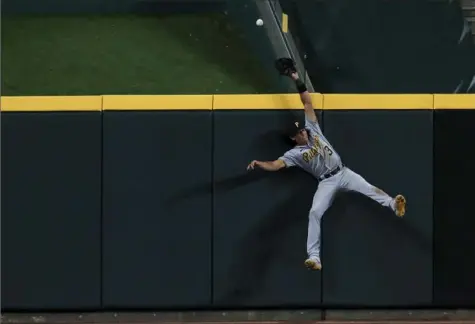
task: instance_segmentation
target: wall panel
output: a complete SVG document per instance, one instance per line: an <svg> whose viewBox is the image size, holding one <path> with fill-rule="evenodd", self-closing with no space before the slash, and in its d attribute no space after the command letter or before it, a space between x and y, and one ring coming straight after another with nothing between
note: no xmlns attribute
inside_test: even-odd
<svg viewBox="0 0 475 324"><path fill-rule="evenodd" d="M324 110L325 134L348 167L361 175L369 182L393 196L401 192L407 199L407 213L403 219L397 218L390 210L359 194L350 193L338 195L333 205L323 217L322 231L323 263L323 304L328 305L357 306L404 306L429 305L432 300L432 110Z"/></svg>
<svg viewBox="0 0 475 324"><path fill-rule="evenodd" d="M294 119L295 114L285 110L257 110L252 111L215 111L214 132L214 185L213 268L214 306L249 307L318 305L321 301L321 277L319 272L310 273L305 267L308 213L317 182L308 175L298 170L287 170L276 173L266 173L260 170L247 173L246 168L251 159L272 160L277 158L290 147L282 133L282 127Z"/></svg>
<svg viewBox="0 0 475 324"><path fill-rule="evenodd" d="M1 122L2 130L1 142L2 230L2 308L7 309L27 310L44 309L87 309L100 307L100 249L101 189L101 114L97 112L2 112ZM4 111L9 106L2 100Z"/></svg>
<svg viewBox="0 0 475 324"><path fill-rule="evenodd" d="M104 135L103 234L103 307L138 308L200 307L208 305L211 301L211 140L211 111L104 111Z"/></svg>
<svg viewBox="0 0 475 324"><path fill-rule="evenodd" d="M435 110L434 137L434 296L434 304L445 307L459 307L475 305L475 281L473 277L475 270L475 219L473 209L473 201L474 191L472 186L475 181L475 176L473 169L475 162L475 153L473 149L475 141L475 133L473 129L473 122L475 118L475 110L459 109ZM475 109L475 96L472 104Z"/></svg>

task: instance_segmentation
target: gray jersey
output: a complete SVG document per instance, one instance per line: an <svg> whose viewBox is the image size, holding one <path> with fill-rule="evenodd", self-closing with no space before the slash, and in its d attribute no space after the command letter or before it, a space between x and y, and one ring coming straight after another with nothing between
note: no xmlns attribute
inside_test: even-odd
<svg viewBox="0 0 475 324"><path fill-rule="evenodd" d="M305 123L306 128L309 130L309 143L306 145L299 145L286 152L280 159L284 161L287 167L297 166L301 168L312 175L317 178L334 169L341 165L341 160L338 154L329 143L323 134L319 126L318 122L312 122L306 118Z"/></svg>

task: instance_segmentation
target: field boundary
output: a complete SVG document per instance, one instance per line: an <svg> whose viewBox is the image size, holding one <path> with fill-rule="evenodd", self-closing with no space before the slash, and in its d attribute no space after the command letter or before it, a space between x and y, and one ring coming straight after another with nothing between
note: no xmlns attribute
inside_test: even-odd
<svg viewBox="0 0 475 324"><path fill-rule="evenodd" d="M91 96L4 96L0 98L0 108L2 112L40 112L63 111L117 111L194 110L298 110L303 108L298 94L243 94L241 95L113 95ZM456 110L475 109L475 94L326 94L312 93L312 97L315 108L323 110Z"/></svg>

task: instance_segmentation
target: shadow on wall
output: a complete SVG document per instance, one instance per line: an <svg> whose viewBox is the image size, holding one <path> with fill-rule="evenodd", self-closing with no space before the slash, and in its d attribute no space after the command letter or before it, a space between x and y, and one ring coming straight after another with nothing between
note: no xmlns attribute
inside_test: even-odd
<svg viewBox="0 0 475 324"><path fill-rule="evenodd" d="M355 214L360 218L359 223L364 224L371 223L375 229L388 228L392 228L403 237L408 238L420 249L428 253L432 250L432 242L431 238L407 222L403 222L397 217L395 217L392 211L384 207L367 197L359 193L353 192L339 192L336 196L334 202L327 212L333 217L323 218L330 226L338 228L339 222L343 221L343 215ZM385 254L382 258L391 258L391 255ZM410 200L408 203L408 211L410 211Z"/></svg>
<svg viewBox="0 0 475 324"><path fill-rule="evenodd" d="M274 265L271 261L280 258L288 242L282 238L287 237L286 233L293 231L297 227L307 227L307 217L295 217L296 201L311 201L315 190L308 190L308 186L302 186L290 194L288 198L277 204L254 226L250 230L237 244L239 253L233 256L233 263L229 267L228 278L232 278L229 282L230 286L227 290L227 294L215 302L220 305L241 305L253 299L265 281L265 277L269 272L269 268ZM234 177L215 183L214 190L222 192L228 191L266 179L274 186L295 182L300 178L309 176L298 169L294 168L276 173L267 173L263 171L256 171L240 176ZM211 189L212 184L208 184L193 188L174 197L167 202L170 204L178 204L192 196L208 193ZM304 208L311 208L307 204Z"/></svg>
<svg viewBox="0 0 475 324"><path fill-rule="evenodd" d="M245 171L246 165L242 165L243 174L188 189L168 200L167 204L179 204L196 195L209 194L210 191L221 194L262 181L269 181L269 187L276 187L284 185L299 188L292 192L283 200L274 204L266 215L260 216L258 222L249 229L239 240L236 244L238 252L232 257L232 263L226 266L228 273L226 277L230 279L224 293L215 303L221 305L242 305L249 301L254 300L264 282L264 278L269 274L269 267L273 266L272 260L282 258L282 254L289 242L284 239L297 227L306 228L307 217L295 217L296 207L296 202L304 200L310 202L315 190L307 190L308 186L298 186L298 182L304 177L308 179L309 175L305 174L300 170L295 168L281 171L276 173L257 170L250 172ZM272 130L263 134L250 144L249 151L256 152L261 152L262 156L269 156L281 151L286 146L282 144L285 139L280 130ZM293 113L285 114L284 119L289 119L293 117ZM305 204L304 209L311 208Z"/></svg>
<svg viewBox="0 0 475 324"><path fill-rule="evenodd" d="M282 181L280 173L277 179L275 178L276 174L263 172L249 172L244 174L232 177L212 183L204 184L190 188L175 196L170 198L166 203L171 205L178 204L187 199L196 195L207 194L212 190L221 191L229 191L242 186L268 178L279 183ZM263 155L271 154L282 147L282 142L285 142L291 149L292 142L284 136L280 130L272 130L259 137L254 143L257 148L253 150L262 152ZM285 117L288 121L295 117L295 114L290 113ZM243 165L243 170L245 170L246 165Z"/></svg>
<svg viewBox="0 0 475 324"><path fill-rule="evenodd" d="M324 303L336 304L341 303L349 306L357 300L358 291L365 287L366 295L359 300L364 304L396 303L403 303L404 295L411 286L416 296L421 293L418 288L425 289L430 286L422 284L424 277L420 282L411 284L407 278L415 278L414 263L420 261L412 258L424 258L433 254L433 241L429 234L411 223L414 217L411 213L411 200L408 201L408 213L405 218L401 219L395 216L391 210L382 206L364 195L354 192L338 192L332 205L325 214L322 221L322 259L324 266ZM382 292L378 290L377 286L392 290ZM352 266L359 263L359 271L355 272ZM432 275L422 271L419 275ZM426 294L433 294L426 290Z"/></svg>
<svg viewBox="0 0 475 324"><path fill-rule="evenodd" d="M261 219L241 240L238 244L239 248L239 253L233 256L233 263L229 266L228 278L230 278L230 286L226 294L215 302L220 305L242 305L251 300L254 300L257 294L262 292L263 286L270 272L270 268L276 265L272 262L277 259L282 258L282 254L289 242L284 239L288 233L299 227L306 227L308 220L304 217L295 217L295 208L296 201L304 200L311 201L314 192L309 190L305 187L301 187L291 193L286 200L278 203L265 215ZM277 174L272 174L272 181L277 184L287 183L301 171L297 169L290 169ZM300 259L295 262L302 262Z"/></svg>

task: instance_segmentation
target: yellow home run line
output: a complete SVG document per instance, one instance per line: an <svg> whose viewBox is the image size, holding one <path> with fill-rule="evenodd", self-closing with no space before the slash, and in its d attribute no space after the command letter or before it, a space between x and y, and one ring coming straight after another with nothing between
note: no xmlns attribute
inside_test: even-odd
<svg viewBox="0 0 475 324"><path fill-rule="evenodd" d="M282 15L282 32L287 33L288 31L288 15L284 13Z"/></svg>
<svg viewBox="0 0 475 324"><path fill-rule="evenodd" d="M2 112L28 111L33 112L62 111L96 111L119 110L123 111L152 110L299 110L303 108L298 94L243 94L241 95L125 95L81 96L5 96L0 98L0 108ZM457 110L468 109L475 109L475 94L329 94L311 93L315 109L328 110L414 110L453 109Z"/></svg>

